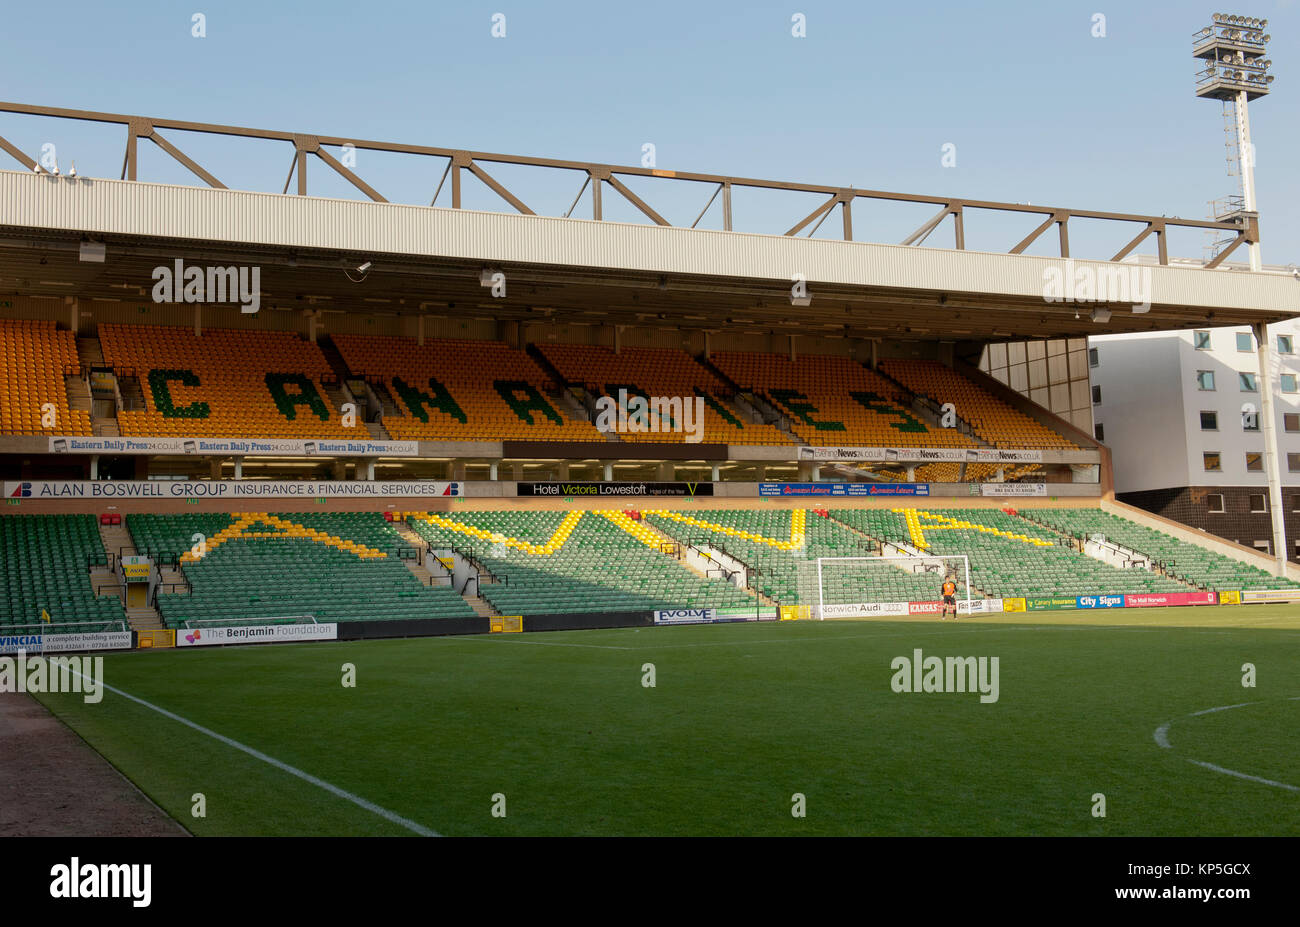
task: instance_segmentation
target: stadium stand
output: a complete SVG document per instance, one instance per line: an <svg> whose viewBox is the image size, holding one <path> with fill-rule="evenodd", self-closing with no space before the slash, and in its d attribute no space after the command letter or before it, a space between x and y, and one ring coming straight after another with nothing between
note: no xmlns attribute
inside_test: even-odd
<svg viewBox="0 0 1300 927"><path fill-rule="evenodd" d="M118 427L124 436L194 436L264 438L358 438L358 428L346 428L321 385L336 378L319 347L290 332L222 330L213 328L197 338L191 330L171 326L103 324L98 328L104 359L119 377L138 377L147 408L118 410Z"/></svg>
<svg viewBox="0 0 1300 927"><path fill-rule="evenodd" d="M335 335L333 341L353 375L382 386L394 397L399 414L384 416L384 426L394 439L473 440L603 441L605 437L589 423L572 417L548 396L559 388L527 353L495 341L427 340L421 347L415 339L364 335Z"/></svg>
<svg viewBox="0 0 1300 927"><path fill-rule="evenodd" d="M191 592L163 592L157 596L157 608L168 628L180 628L191 622L221 623L229 620L312 615L319 621L339 622L390 619L436 619L474 616L469 604L449 586L422 584L401 561L402 553L415 551L378 513L294 514L247 513L243 514L157 515L129 515L126 523L139 552L161 559L177 556ZM196 532L205 538L206 551L197 557L192 549Z"/></svg>
<svg viewBox="0 0 1300 927"><path fill-rule="evenodd" d="M752 582L762 593L784 605L809 604L816 601L816 560L820 557L878 556L879 548L829 518L805 509L787 510L703 510L697 511L647 510L644 515L655 527L687 544L714 546L758 571ZM861 564L852 573L827 574L824 578L828 585L825 594L861 595L868 590L872 599L883 601L928 601L936 598L938 582L933 577L917 576L889 563Z"/></svg>
<svg viewBox="0 0 1300 927"><path fill-rule="evenodd" d="M74 334L58 330L53 321L17 320L0 319L0 424L0 435L92 435L90 416L87 411L70 409L64 375L80 375L80 366ZM48 403L54 405L56 417L53 428L43 426L43 406Z"/></svg>
<svg viewBox="0 0 1300 927"><path fill-rule="evenodd" d="M1146 556L1171 575L1204 589L1215 590L1284 589L1300 588L1300 583L1272 575L1260 569L1181 540L1168 534L1097 509L1042 509L1021 510L1022 517L1081 541L1098 534L1115 544Z"/></svg>
<svg viewBox="0 0 1300 927"><path fill-rule="evenodd" d="M1042 448L1075 449L1076 445L1023 413L1011 407L952 369L936 361L887 359L879 362L880 370L917 395L923 396L938 404L951 403L955 406L958 416L968 422L979 437L998 448Z"/></svg>
<svg viewBox="0 0 1300 927"><path fill-rule="evenodd" d="M17 515L0 518L0 576L5 586L0 596L0 634L7 628L41 625L41 611L47 611L51 619L42 629L51 632L85 632L123 629L107 627L103 622L126 621L121 600L115 596L96 596L89 574L90 565L107 565L107 558L93 515Z"/></svg>
<svg viewBox="0 0 1300 927"><path fill-rule="evenodd" d="M1065 540L1016 516L1001 511L981 509L933 510L915 509L833 509L831 516L874 538L913 547L925 552L943 555L966 555L970 560L971 584L988 597L1067 597L1096 594L1188 592L1192 588L1181 581L1142 570L1117 568L1077 551L1061 542Z"/></svg>
<svg viewBox="0 0 1300 927"><path fill-rule="evenodd" d="M729 387L684 351L674 349L624 348L617 353L608 347L565 344L542 344L537 347L564 378L567 386L580 386L594 396L606 395L617 401L620 389L626 389L629 396L682 397L704 397L704 442L746 445L783 445L791 443L789 436L770 425L743 421L742 413L726 404ZM658 423L658 430L646 433L620 432L620 439L630 441L684 441L687 436L679 430L673 432L671 423Z"/></svg>
<svg viewBox="0 0 1300 927"><path fill-rule="evenodd" d="M807 444L823 446L926 447L977 447L977 443L957 430L929 425L910 409L911 400L900 387L849 358L833 356L804 356L796 360L780 355L718 351L711 356L712 362L742 390L751 391L787 416L792 431Z"/></svg>
<svg viewBox="0 0 1300 927"><path fill-rule="evenodd" d="M663 553L664 540L621 512L541 511L468 511L449 516L434 514L408 516L408 524L436 548L453 548L487 568L497 581L482 584L482 594L501 615L564 614L637 611L694 607L743 607L757 604L752 596L723 581L704 579Z"/></svg>

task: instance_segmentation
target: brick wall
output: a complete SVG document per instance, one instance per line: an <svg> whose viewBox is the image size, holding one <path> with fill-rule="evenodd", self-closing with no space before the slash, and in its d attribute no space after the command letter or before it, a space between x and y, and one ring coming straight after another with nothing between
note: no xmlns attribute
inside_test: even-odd
<svg viewBox="0 0 1300 927"><path fill-rule="evenodd" d="M1265 487L1198 486L1117 494L1118 500L1251 548L1257 540L1269 540L1271 546L1272 530L1271 515L1267 512L1251 513L1251 496L1268 495ZM1298 561L1295 543L1300 537L1300 497L1300 488L1282 487L1289 560ZM1210 513L1210 495L1223 495L1223 513Z"/></svg>

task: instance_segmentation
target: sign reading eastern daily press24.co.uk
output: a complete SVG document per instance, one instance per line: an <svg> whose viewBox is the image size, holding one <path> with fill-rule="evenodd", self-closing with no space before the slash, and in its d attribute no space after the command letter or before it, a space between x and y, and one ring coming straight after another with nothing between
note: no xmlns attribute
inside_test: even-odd
<svg viewBox="0 0 1300 927"><path fill-rule="evenodd" d="M418 441L392 441L325 439L308 440L294 439L246 439L190 437L117 437L51 436L49 440L49 452L53 454L172 455L295 456L338 455L345 456L418 457Z"/></svg>

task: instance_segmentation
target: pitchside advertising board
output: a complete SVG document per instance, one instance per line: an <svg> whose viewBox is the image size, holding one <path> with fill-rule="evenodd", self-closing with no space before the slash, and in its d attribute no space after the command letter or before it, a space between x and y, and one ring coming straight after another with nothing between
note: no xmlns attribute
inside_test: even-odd
<svg viewBox="0 0 1300 927"><path fill-rule="evenodd" d="M590 496L714 496L714 487L712 482L647 482L555 481L551 482L517 482L516 487L516 496L569 497Z"/></svg>
<svg viewBox="0 0 1300 927"><path fill-rule="evenodd" d="M763 620L777 620L778 612L776 608L768 606L755 609L729 608L718 609L714 608L658 610L654 612L654 623L663 625L721 623Z"/></svg>
<svg viewBox="0 0 1300 927"><path fill-rule="evenodd" d="M325 641L337 639L337 623L319 623L313 624L222 626L177 630L176 647L215 646L245 644L289 643L307 641Z"/></svg>
<svg viewBox="0 0 1300 927"><path fill-rule="evenodd" d="M133 646L131 631L120 632L12 635L0 635L0 654L14 654L20 652L30 654L129 649Z"/></svg>
<svg viewBox="0 0 1300 927"><path fill-rule="evenodd" d="M1041 463L1043 458L1042 450L1012 450L993 448L908 448L886 447L815 447L803 446L799 448L799 459L804 461L902 463L955 462L1004 463Z"/></svg>
<svg viewBox="0 0 1300 927"><path fill-rule="evenodd" d="M926 483L912 483L819 482L815 483L759 483L759 496L801 496L805 497L872 496L930 496L930 486Z"/></svg>
<svg viewBox="0 0 1300 927"><path fill-rule="evenodd" d="M4 494L7 499L31 500L60 499L171 499L350 498L446 497L463 495L463 485L457 482L421 481L222 480L134 480L126 481L5 481Z"/></svg>
<svg viewBox="0 0 1300 927"><path fill-rule="evenodd" d="M418 441L410 441L258 439L254 440L222 438L176 437L172 438L53 436L49 438L49 452L53 454L146 455L316 456L418 457Z"/></svg>

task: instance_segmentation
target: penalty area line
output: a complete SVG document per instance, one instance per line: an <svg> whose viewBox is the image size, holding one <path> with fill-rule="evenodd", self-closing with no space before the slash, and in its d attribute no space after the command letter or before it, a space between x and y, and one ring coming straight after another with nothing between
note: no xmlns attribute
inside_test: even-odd
<svg viewBox="0 0 1300 927"><path fill-rule="evenodd" d="M264 753L136 696L101 682L103 688L179 723L280 770L318 787L334 795L421 836L436 837L441 835L432 830L352 793Z"/></svg>

